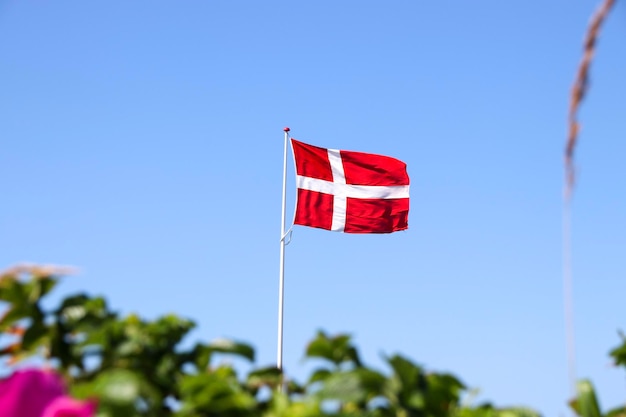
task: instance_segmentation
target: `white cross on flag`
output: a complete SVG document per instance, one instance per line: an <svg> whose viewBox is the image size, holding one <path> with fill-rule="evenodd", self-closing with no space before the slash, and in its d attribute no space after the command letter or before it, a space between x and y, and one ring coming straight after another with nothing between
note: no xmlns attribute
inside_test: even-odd
<svg viewBox="0 0 626 417"><path fill-rule="evenodd" d="M387 156L349 151L320 148L291 139L296 168L297 200L295 218L295 224L348 233L390 233L408 228L409 196L409 179L404 162Z"/></svg>

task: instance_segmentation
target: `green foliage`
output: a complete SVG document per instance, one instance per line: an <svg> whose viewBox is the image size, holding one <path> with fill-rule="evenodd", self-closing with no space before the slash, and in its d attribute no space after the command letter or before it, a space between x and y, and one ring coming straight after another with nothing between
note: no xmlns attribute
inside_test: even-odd
<svg viewBox="0 0 626 417"><path fill-rule="evenodd" d="M208 344L199 343L189 349L181 349L181 341L196 326L192 321L169 314L152 321L145 321L135 314L123 317L110 310L104 298L78 294L67 297L61 301L58 307L47 311L42 308L42 299L56 286L57 280L53 275L30 274L30 280L20 280L25 271L20 271L0 275L0 300L7 306L0 320L0 331L9 337L10 342L0 350L0 355L8 359L10 364L29 357L40 357L49 361L68 381L72 394L79 398L96 397L99 402L99 417L135 416L158 417L183 416L250 415L258 406L255 395L264 385L277 386L277 370L258 372L250 384L240 383L232 368L223 366L211 368L214 353L234 355L250 361L254 359L254 350L247 344L224 340Z"/></svg>
<svg viewBox="0 0 626 417"><path fill-rule="evenodd" d="M626 366L626 336L620 332L620 336L622 340L622 344L610 351L610 355L614 358L616 365Z"/></svg>
<svg viewBox="0 0 626 417"><path fill-rule="evenodd" d="M580 380L577 385L577 397L571 403L571 407L575 410L577 414L583 417L602 417L602 415L592 383L587 380Z"/></svg>
<svg viewBox="0 0 626 417"><path fill-rule="evenodd" d="M41 301L56 287L57 279L50 271L38 269L21 269L0 275L0 301L5 307L0 320L0 332L4 335L0 353L11 364L29 357L44 358L66 377L73 395L79 398L96 398L99 404L97 417L257 417L322 417L539 417L538 413L528 408L496 408L490 404L466 405L461 400L467 393L465 385L453 375L426 371L423 367L400 355L385 357L386 371L380 371L364 365L349 335L328 335L320 331L306 348L305 357L320 364L309 376L304 384L285 379L276 367L256 368L241 378L231 366L215 363L215 355L230 355L254 362L254 349L247 344L229 340L218 340L211 343L199 343L184 349L181 343L196 324L172 314L148 321L136 315L121 316L110 309L105 298L79 294L64 298L55 309L45 310ZM569 403L580 417L626 417L626 408L619 408L602 414L592 383L583 379L578 385L578 396ZM623 338L623 344L611 352L617 365L626 365L626 342Z"/></svg>
<svg viewBox="0 0 626 417"><path fill-rule="evenodd" d="M306 356L312 358L321 358L333 363L337 369L344 363L350 364L356 367L360 367L361 363L356 349L351 343L349 335L340 335L333 337L327 336L324 332L320 331L315 339L309 343L306 352Z"/></svg>
<svg viewBox="0 0 626 417"><path fill-rule="evenodd" d="M626 417L626 407L618 407L605 413L602 412L595 389L591 381L585 379L578 381L576 391L577 389L576 397L569 402L571 407L580 417ZM616 365L622 366L626 366L626 337L621 333L619 334L623 343L610 351L610 355L614 360Z"/></svg>

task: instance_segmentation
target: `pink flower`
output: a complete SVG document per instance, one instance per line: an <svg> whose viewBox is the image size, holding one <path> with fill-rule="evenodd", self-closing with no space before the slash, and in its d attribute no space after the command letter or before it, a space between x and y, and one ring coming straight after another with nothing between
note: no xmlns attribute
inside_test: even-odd
<svg viewBox="0 0 626 417"><path fill-rule="evenodd" d="M30 370L16 371L9 377L0 381L0 416L5 417L91 417L95 414L96 404L92 402L81 402L65 396L65 386L62 379L55 372L32 369Z"/></svg>
<svg viewBox="0 0 626 417"><path fill-rule="evenodd" d="M91 417L95 415L96 407L95 402L87 402L79 401L67 396L57 397L57 398L47 406L42 416L40 417Z"/></svg>

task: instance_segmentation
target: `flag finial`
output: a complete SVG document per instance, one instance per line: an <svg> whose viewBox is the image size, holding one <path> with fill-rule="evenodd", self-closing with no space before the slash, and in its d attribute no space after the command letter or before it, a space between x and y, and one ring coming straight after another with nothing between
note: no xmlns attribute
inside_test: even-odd
<svg viewBox="0 0 626 417"><path fill-rule="evenodd" d="M285 127L283 130L285 131L283 132L289 132L290 130L290 128L289 127Z"/></svg>

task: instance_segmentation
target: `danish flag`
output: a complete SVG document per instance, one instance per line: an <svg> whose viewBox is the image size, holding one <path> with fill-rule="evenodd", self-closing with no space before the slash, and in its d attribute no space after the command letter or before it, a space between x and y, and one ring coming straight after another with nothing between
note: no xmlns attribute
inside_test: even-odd
<svg viewBox="0 0 626 417"><path fill-rule="evenodd" d="M322 148L291 139L296 169L297 200L294 224L347 233L390 233L406 229L408 225L409 197L409 179L404 162L387 156L357 152Z"/></svg>

